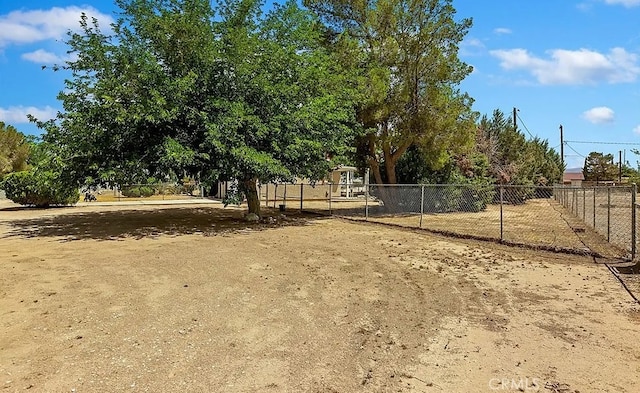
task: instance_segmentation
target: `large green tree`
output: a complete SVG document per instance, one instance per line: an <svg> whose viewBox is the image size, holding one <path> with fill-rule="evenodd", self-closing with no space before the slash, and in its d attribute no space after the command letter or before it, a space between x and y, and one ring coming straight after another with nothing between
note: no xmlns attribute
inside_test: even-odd
<svg viewBox="0 0 640 393"><path fill-rule="evenodd" d="M67 82L67 89L59 94L65 109L55 121L42 124L48 131L46 139L64 148L76 171L76 177L99 183L134 183L151 176L161 177L173 172L208 179L237 180L241 191L247 198L250 212L260 214L256 182L289 179L297 176L315 179L323 176L329 169L328 156L345 154L356 127L349 81L340 65L321 43L320 25L310 12L300 9L294 1L275 6L269 14L262 15L260 2L256 0L226 0L214 11L207 0L117 0L123 15L113 27L113 36L104 35L96 21L82 20L83 32L71 36L68 44L77 58L67 64L73 75Z"/></svg>
<svg viewBox="0 0 640 393"><path fill-rule="evenodd" d="M16 128L3 122L0 122L0 179L5 175L9 173L25 170L27 166L27 160L29 156L30 149L28 141L24 134L20 133Z"/></svg>
<svg viewBox="0 0 640 393"><path fill-rule="evenodd" d="M619 175L619 170L617 166L614 162L614 158L612 154L604 154L600 152L591 152L585 159L585 163L583 169L583 173L585 180L598 182L599 181L612 181L617 179Z"/></svg>
<svg viewBox="0 0 640 393"><path fill-rule="evenodd" d="M549 147L548 141L537 138L527 139L525 135L515 127L513 122L501 111L496 108L491 117L484 115L478 125L476 139L476 149L487 157L489 164L489 173L499 184L533 185L542 186L560 182L564 169L558 152Z"/></svg>
<svg viewBox="0 0 640 393"><path fill-rule="evenodd" d="M359 82L363 94L358 106L358 119L367 133L359 142L359 152L371 169L376 183L397 183L396 164L412 145L421 149L432 167L441 167L456 153L472 143L475 117L471 109L472 99L456 87L473 69L458 58L458 47L471 25L471 19L455 20L456 13L451 0L374 0L361 1L341 0L305 0L304 4L322 16L328 27L333 46L348 67L358 70Z"/></svg>

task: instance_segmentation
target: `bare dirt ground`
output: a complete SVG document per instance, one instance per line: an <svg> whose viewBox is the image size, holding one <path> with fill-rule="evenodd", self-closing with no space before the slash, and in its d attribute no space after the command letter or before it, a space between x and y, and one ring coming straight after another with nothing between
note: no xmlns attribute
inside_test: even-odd
<svg viewBox="0 0 640 393"><path fill-rule="evenodd" d="M638 306L609 271L589 258L523 250L495 244L454 239L390 227L289 213L283 218L271 209L272 220L257 224L241 222L242 210L210 205L168 206L95 206L45 210L15 209L7 206L0 211L0 390L10 392L486 392L498 391L585 392L640 392L640 316Z"/></svg>
<svg viewBox="0 0 640 393"><path fill-rule="evenodd" d="M501 209L500 205L489 204L484 211L476 212L421 213L388 214L376 200L369 203L369 216L366 220L376 222L411 228L422 228L438 233L444 233L483 239L503 240L511 243L551 249L560 249L581 253L590 251L607 258L616 259L630 257L631 241L630 226L612 224L613 232L621 235L607 243L607 231L598 233L587 223L552 199L531 199L523 204L505 204ZM327 213L331 210L332 214L365 220L365 200L356 199L336 201L332 203L330 208L326 201L305 201L304 209ZM618 238L625 238L627 242L620 242ZM296 204L290 204L289 207L295 208Z"/></svg>

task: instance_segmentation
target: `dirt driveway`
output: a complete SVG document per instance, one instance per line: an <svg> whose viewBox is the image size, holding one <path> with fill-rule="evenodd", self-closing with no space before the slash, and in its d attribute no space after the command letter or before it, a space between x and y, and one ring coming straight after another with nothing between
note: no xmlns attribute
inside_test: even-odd
<svg viewBox="0 0 640 393"><path fill-rule="evenodd" d="M208 205L83 207L42 211L0 209L0 392L447 392L640 392L640 320L637 306L607 269L587 258L521 250L488 243L457 240L412 231L336 219L294 215L251 226L239 220L243 211Z"/></svg>

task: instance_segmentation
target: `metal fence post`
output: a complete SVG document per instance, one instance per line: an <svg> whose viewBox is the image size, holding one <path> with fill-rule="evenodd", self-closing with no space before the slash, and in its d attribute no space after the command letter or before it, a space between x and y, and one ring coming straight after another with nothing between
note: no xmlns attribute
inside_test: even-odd
<svg viewBox="0 0 640 393"><path fill-rule="evenodd" d="M266 187L265 194L265 207L268 207L269 187L269 183L267 183L265 189Z"/></svg>
<svg viewBox="0 0 640 393"><path fill-rule="evenodd" d="M611 216L610 218L611 212L611 191L610 187L607 187L607 241L610 242L610 232Z"/></svg>
<svg viewBox="0 0 640 393"><path fill-rule="evenodd" d="M637 228L636 215L636 207L637 185L633 182L632 189L632 216L631 214L632 220L632 225L631 242L632 260L635 260L636 256L636 232Z"/></svg>
<svg viewBox="0 0 640 393"><path fill-rule="evenodd" d="M504 228L503 221L503 206L504 188L501 184L500 189L500 241L504 241L503 232L503 226Z"/></svg>
<svg viewBox="0 0 640 393"><path fill-rule="evenodd" d="M583 206L583 213L582 218L586 223L586 190L583 186Z"/></svg>
<svg viewBox="0 0 640 393"><path fill-rule="evenodd" d="M278 183L275 183L274 190L274 203L273 207L276 208L277 199L277 195Z"/></svg>
<svg viewBox="0 0 640 393"><path fill-rule="evenodd" d="M421 187L421 203L420 216L420 220L419 227L422 228L423 223L424 205L424 195L425 187L423 184Z"/></svg>
<svg viewBox="0 0 640 393"><path fill-rule="evenodd" d="M596 228L596 187L594 187L593 190L593 225L594 231Z"/></svg>
<svg viewBox="0 0 640 393"><path fill-rule="evenodd" d="M365 220L368 220L369 214L369 207L368 203L369 197L369 185L366 181L365 184Z"/></svg>
<svg viewBox="0 0 640 393"><path fill-rule="evenodd" d="M332 183L329 183L328 187L329 187L328 195L329 197L329 214L332 215Z"/></svg>
<svg viewBox="0 0 640 393"><path fill-rule="evenodd" d="M284 204L286 208L287 192L287 183L285 183L284 186L283 202L283 206Z"/></svg>
<svg viewBox="0 0 640 393"><path fill-rule="evenodd" d="M301 183L300 186L300 210L302 213L303 209L303 197L304 187L304 183Z"/></svg>

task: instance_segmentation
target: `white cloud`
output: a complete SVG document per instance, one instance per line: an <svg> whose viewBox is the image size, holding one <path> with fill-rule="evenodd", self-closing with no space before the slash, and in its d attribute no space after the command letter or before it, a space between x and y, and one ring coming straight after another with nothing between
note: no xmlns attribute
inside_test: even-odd
<svg viewBox="0 0 640 393"><path fill-rule="evenodd" d="M636 126L633 130L634 133L640 135L640 125Z"/></svg>
<svg viewBox="0 0 640 393"><path fill-rule="evenodd" d="M587 49L571 50L557 49L548 51L549 59L544 59L533 55L524 49L494 50L489 53L501 61L500 66L506 70L524 69L536 77L539 83L547 85L572 85L604 83L627 83L634 82L640 74L640 67L637 54L628 52L622 48L612 48L607 55Z"/></svg>
<svg viewBox="0 0 640 393"><path fill-rule="evenodd" d="M483 42L479 39L475 38L465 38L460 44L460 55L465 56L472 56L476 55L485 50L485 46Z"/></svg>
<svg viewBox="0 0 640 393"><path fill-rule="evenodd" d="M605 3L611 5L617 5L619 4L629 8L636 6L640 6L640 0L605 0Z"/></svg>
<svg viewBox="0 0 640 393"><path fill-rule="evenodd" d="M22 54L21 58L29 61L41 64L58 64L62 63L66 60L51 52L41 49L35 50L37 51Z"/></svg>
<svg viewBox="0 0 640 393"><path fill-rule="evenodd" d="M580 3L576 5L576 8L581 11L586 12L590 11L592 9L592 5L591 3L583 2L585 3Z"/></svg>
<svg viewBox="0 0 640 393"><path fill-rule="evenodd" d="M109 31L109 24L113 22L113 17L102 13L92 7L85 7L69 6L64 8L54 7L48 10L40 10L14 11L0 16L0 47L7 46L13 44L22 44L33 43L47 40L64 38L68 30L79 30L80 17L83 12L90 18L95 17L99 22L104 31Z"/></svg>
<svg viewBox="0 0 640 393"><path fill-rule="evenodd" d="M613 110L607 107L601 106L603 107L595 107L583 112L583 118L590 122L594 124L603 124L612 123L615 118L615 114Z"/></svg>
<svg viewBox="0 0 640 393"><path fill-rule="evenodd" d="M512 32L512 30L508 28L500 27L495 29L494 28L494 33L497 34L501 35L506 34L511 34Z"/></svg>
<svg viewBox="0 0 640 393"><path fill-rule="evenodd" d="M31 114L39 120L45 121L56 117L58 111L50 106L46 106L43 108L39 108L31 106L14 106L7 108L0 108L0 121L11 124L28 123L27 114Z"/></svg>

